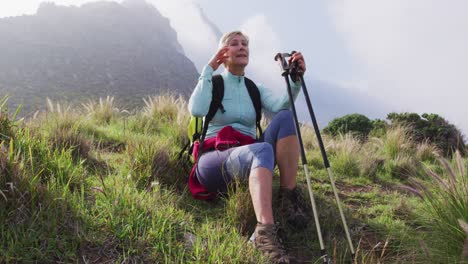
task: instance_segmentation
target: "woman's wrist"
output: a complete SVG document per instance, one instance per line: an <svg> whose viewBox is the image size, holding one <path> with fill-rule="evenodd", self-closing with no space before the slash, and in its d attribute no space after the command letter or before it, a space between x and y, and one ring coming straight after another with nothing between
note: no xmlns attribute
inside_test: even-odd
<svg viewBox="0 0 468 264"><path fill-rule="evenodd" d="M211 79L212 76L214 71L215 71L211 65L209 64L208 64L202 69L201 76L203 77Z"/></svg>
<svg viewBox="0 0 468 264"><path fill-rule="evenodd" d="M217 68L216 65L215 66L213 62L209 62L207 65L211 67L214 72Z"/></svg>

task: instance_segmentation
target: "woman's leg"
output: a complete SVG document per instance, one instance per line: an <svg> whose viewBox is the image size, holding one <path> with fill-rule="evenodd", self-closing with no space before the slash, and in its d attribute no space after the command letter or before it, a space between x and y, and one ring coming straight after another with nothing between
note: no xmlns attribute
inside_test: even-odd
<svg viewBox="0 0 468 264"><path fill-rule="evenodd" d="M280 186L291 190L295 188L296 184L296 178L298 170L299 154L299 144L295 130L292 112L288 110L284 110L277 113L272 120L270 124L265 131L263 138L264 141L270 143L273 147L275 151L275 160L278 165L280 173Z"/></svg>
<svg viewBox="0 0 468 264"><path fill-rule="evenodd" d="M249 145L232 148L224 151L214 151L208 152L202 155L198 164L197 177L207 190L214 192L226 192L228 184L236 178L243 179L248 176L249 178L249 188L256 217L258 222L263 223L270 224L274 223L272 209L272 177L274 165L274 155L272 146L266 142L262 142Z"/></svg>
<svg viewBox="0 0 468 264"><path fill-rule="evenodd" d="M280 139L277 143L276 154L276 159L280 172L280 183L281 187L286 188L291 190L295 188L296 184L296 178L298 170L299 154L299 145L296 134L293 136L289 136L285 138Z"/></svg>
<svg viewBox="0 0 468 264"><path fill-rule="evenodd" d="M206 153L200 157L197 171L200 182L208 189L207 185L215 190L225 189L228 182L237 177L249 177L249 189L257 221L257 225L251 239L254 246L268 256L269 256L279 263L289 263L290 258L277 238L277 229L274 221L272 207L272 179L274 164L274 153L272 145L264 142L233 148L225 151L214 151Z"/></svg>
<svg viewBox="0 0 468 264"><path fill-rule="evenodd" d="M300 192L296 189L296 179L298 170L299 152L299 143L296 134L292 112L287 109L276 114L269 126L265 131L265 141L271 144L275 149L275 159L278 165L280 172L280 184L281 186L278 198L278 209L281 211L285 221L295 227L304 227L307 223L306 212Z"/></svg>
<svg viewBox="0 0 468 264"><path fill-rule="evenodd" d="M273 214L272 209L272 172L268 169L261 167L252 170L249 179L249 189L251 196L254 209L256 216L257 222L264 224L274 224Z"/></svg>
<svg viewBox="0 0 468 264"><path fill-rule="evenodd" d="M264 142L233 148L225 164L226 170L228 174L233 175L240 172L241 174L236 177L247 176L247 173L242 174L242 172L250 171L249 178L249 188L256 217L259 223L272 224L274 223L272 208L272 180L274 165L274 154L272 146L265 142Z"/></svg>

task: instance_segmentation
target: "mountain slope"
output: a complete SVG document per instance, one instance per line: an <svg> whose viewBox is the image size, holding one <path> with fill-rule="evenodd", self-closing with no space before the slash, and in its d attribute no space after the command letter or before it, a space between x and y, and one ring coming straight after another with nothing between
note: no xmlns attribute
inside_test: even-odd
<svg viewBox="0 0 468 264"><path fill-rule="evenodd" d="M112 95L124 99L129 107L140 103L142 97L168 91L187 96L195 84L198 74L194 65L183 53L182 48L177 40L177 34L171 27L168 19L162 16L156 8L141 0L129 0L120 4L112 2L98 2L85 4L80 7L70 7L58 6L52 3L42 3L35 15L0 19L0 48L2 52L0 63L0 93L13 95L10 101L14 104L23 103L31 111L35 106L43 104L45 96L57 99L76 99Z"/></svg>

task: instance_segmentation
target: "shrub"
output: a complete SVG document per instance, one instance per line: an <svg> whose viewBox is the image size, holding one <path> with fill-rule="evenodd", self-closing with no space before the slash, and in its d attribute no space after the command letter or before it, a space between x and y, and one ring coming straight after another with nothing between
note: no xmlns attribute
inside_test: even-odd
<svg viewBox="0 0 468 264"><path fill-rule="evenodd" d="M437 114L429 114L425 113L421 116L415 113L393 113L388 114L387 118L392 122L392 126L397 125L409 126L413 138L418 142L422 142L426 140L434 144L442 150L445 155L451 155L452 151L458 150L463 156L465 152L464 138L459 129Z"/></svg>
<svg viewBox="0 0 468 264"><path fill-rule="evenodd" d="M370 119L363 115L359 114L350 114L333 120L324 128L324 132L335 136L339 134L343 134L350 133L361 138L366 138L373 127Z"/></svg>
<svg viewBox="0 0 468 264"><path fill-rule="evenodd" d="M376 119L371 121L372 125L372 129L369 134L370 136L379 137L384 136L388 128L388 124L383 120L379 119Z"/></svg>

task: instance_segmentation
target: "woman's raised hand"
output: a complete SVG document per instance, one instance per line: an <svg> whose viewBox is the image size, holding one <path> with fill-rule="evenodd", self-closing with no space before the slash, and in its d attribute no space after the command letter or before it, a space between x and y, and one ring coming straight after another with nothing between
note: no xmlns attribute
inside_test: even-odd
<svg viewBox="0 0 468 264"><path fill-rule="evenodd" d="M299 71L303 73L306 71L306 66L305 61L302 54L299 52L294 52L289 58L289 64L291 64L295 62L297 62L299 67Z"/></svg>
<svg viewBox="0 0 468 264"><path fill-rule="evenodd" d="M229 51L229 47L227 46L223 46L225 47L220 48L212 58L210 59L209 64L213 69L215 71L216 71L218 67L226 61L229 56L227 54L228 49Z"/></svg>

